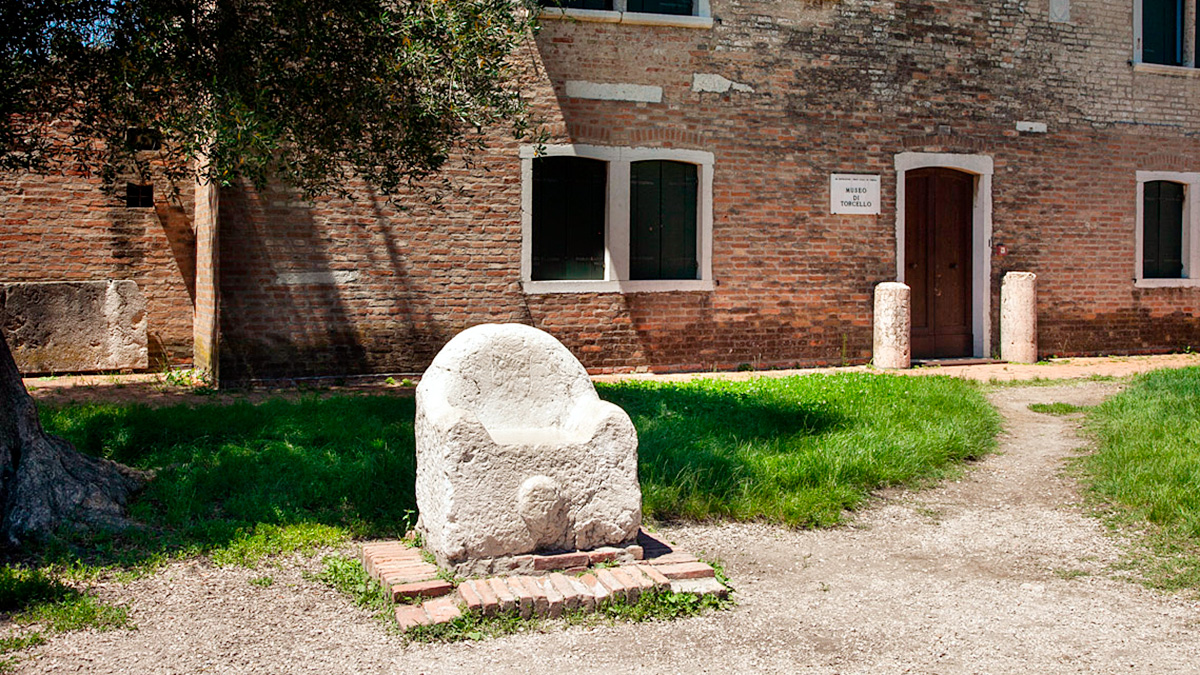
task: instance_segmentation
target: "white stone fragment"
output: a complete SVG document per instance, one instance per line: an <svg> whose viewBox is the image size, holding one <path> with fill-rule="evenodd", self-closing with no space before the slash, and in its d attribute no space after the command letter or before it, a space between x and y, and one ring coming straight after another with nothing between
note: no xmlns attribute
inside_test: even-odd
<svg viewBox="0 0 1200 675"><path fill-rule="evenodd" d="M753 93L754 89L749 85L730 80L718 74L696 73L693 76L692 91L698 93L725 93L731 90L746 93Z"/></svg>
<svg viewBox="0 0 1200 675"><path fill-rule="evenodd" d="M1028 272L1008 272L1003 278L1001 292L1001 356L1003 360L1015 363L1035 363L1037 359L1037 325L1036 274Z"/></svg>
<svg viewBox="0 0 1200 675"><path fill-rule="evenodd" d="M351 270L340 270L336 271L279 273L276 277L276 284L281 285L338 285L356 282L360 276L359 272Z"/></svg>
<svg viewBox="0 0 1200 675"><path fill-rule="evenodd" d="M885 282L877 285L875 291L875 304L873 342L873 363L878 369L908 369L911 364L911 315L910 311L911 291L907 285L897 282Z"/></svg>
<svg viewBox="0 0 1200 675"><path fill-rule="evenodd" d="M1048 129L1047 124L1043 122L1023 121L1018 121L1016 124L1016 130L1020 132L1033 133L1047 133Z"/></svg>
<svg viewBox="0 0 1200 675"><path fill-rule="evenodd" d="M1071 21L1070 10L1070 0L1049 0L1049 13L1050 21L1056 23L1068 23Z"/></svg>
<svg viewBox="0 0 1200 675"><path fill-rule="evenodd" d="M566 95L572 98L599 100L658 103L662 101L663 91L661 87L657 86L622 83L597 83L585 81L568 80L565 85Z"/></svg>
<svg viewBox="0 0 1200 675"><path fill-rule="evenodd" d="M468 561L491 559L539 551L589 549L634 541L641 521L641 495L637 477L637 436L628 415L617 406L600 400L584 368L562 344L545 332L528 326L487 324L465 330L444 346L422 378L416 392L417 500L424 543L443 566L463 570Z"/></svg>

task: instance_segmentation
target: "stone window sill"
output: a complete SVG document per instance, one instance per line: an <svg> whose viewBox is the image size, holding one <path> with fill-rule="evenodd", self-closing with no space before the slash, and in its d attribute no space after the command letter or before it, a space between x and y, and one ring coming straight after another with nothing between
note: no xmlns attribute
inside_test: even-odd
<svg viewBox="0 0 1200 675"><path fill-rule="evenodd" d="M1156 288L1200 288L1200 279L1180 278L1182 279L1136 279L1134 284L1135 288L1141 288L1145 289Z"/></svg>
<svg viewBox="0 0 1200 675"><path fill-rule="evenodd" d="M582 281L573 280L569 281L522 281L523 291L529 295L572 293L623 293L680 292L713 291L715 286L711 280L609 280Z"/></svg>
<svg viewBox="0 0 1200 675"><path fill-rule="evenodd" d="M1179 77L1188 77L1193 78L1200 77L1200 68L1181 66L1176 66L1148 63L1134 63L1133 68L1134 72L1140 72L1158 74Z"/></svg>
<svg viewBox="0 0 1200 675"><path fill-rule="evenodd" d="M617 24L711 29L713 25L713 18L703 16L687 16L599 10L544 8L539 15L542 20L574 20L584 22L613 23Z"/></svg>

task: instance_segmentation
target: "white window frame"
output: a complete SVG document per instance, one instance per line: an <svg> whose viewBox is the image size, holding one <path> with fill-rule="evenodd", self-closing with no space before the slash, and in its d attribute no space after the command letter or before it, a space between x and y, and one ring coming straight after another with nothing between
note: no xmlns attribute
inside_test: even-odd
<svg viewBox="0 0 1200 675"><path fill-rule="evenodd" d="M1134 275L1134 286L1140 288L1186 287L1200 287L1200 279L1192 278L1195 271L1200 269L1200 231L1200 200L1195 197L1200 194L1200 173L1188 172L1137 171ZM1184 194L1182 248L1181 254L1183 266L1182 278L1144 278L1143 273L1144 235L1144 184L1152 181L1167 181L1184 184Z"/></svg>
<svg viewBox="0 0 1200 675"><path fill-rule="evenodd" d="M528 145L520 147L522 181L522 237L521 282L526 294L566 293L627 293L713 290L712 260L713 188L714 154L706 151L660 148L615 147L572 144L536 146ZM603 280L532 280L533 224L533 168L535 158L556 156L577 157L601 160L607 163L607 202L605 226L605 271ZM698 169L697 246L698 279L629 280L630 234L630 183L632 162L648 160L675 161L696 165Z"/></svg>
<svg viewBox="0 0 1200 675"><path fill-rule="evenodd" d="M674 15L627 11L627 0L613 0L613 10L594 10L548 7L542 8L539 19L563 19L590 22L611 23L708 29L713 27L710 0L694 0L694 15Z"/></svg>
<svg viewBox="0 0 1200 675"><path fill-rule="evenodd" d="M1200 77L1200 70L1197 70L1197 48L1195 37L1195 23L1197 19L1197 0L1184 0L1183 32L1183 65L1179 66L1143 62L1143 0L1133 0L1133 63L1134 71Z"/></svg>

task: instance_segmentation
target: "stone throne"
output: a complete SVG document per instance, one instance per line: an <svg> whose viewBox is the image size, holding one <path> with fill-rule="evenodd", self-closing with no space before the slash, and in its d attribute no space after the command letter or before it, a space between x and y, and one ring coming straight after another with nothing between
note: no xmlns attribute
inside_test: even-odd
<svg viewBox="0 0 1200 675"><path fill-rule="evenodd" d="M466 575L527 569L533 553L573 551L633 544L641 522L641 495L637 477L637 436L628 415L618 407L599 398L584 368L560 342L540 329L518 324L487 324L464 330L444 347L423 376L416 391L417 504L420 511L418 530L441 567Z"/></svg>

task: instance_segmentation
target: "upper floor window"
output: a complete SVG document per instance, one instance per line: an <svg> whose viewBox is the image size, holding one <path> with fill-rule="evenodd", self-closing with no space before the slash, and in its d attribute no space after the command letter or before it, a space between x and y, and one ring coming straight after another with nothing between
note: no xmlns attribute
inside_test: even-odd
<svg viewBox="0 0 1200 675"><path fill-rule="evenodd" d="M695 14L693 0L627 0L627 11L634 12L674 15L682 15L686 16Z"/></svg>
<svg viewBox="0 0 1200 675"><path fill-rule="evenodd" d="M1197 0L1135 0L1135 62L1171 66L1192 67L1196 65L1196 14Z"/></svg>
<svg viewBox="0 0 1200 675"><path fill-rule="evenodd" d="M711 28L713 24L709 0L538 0L544 9L541 15L542 19L553 19L566 18L580 21L645 25L655 25L694 28Z"/></svg>
<svg viewBox="0 0 1200 675"><path fill-rule="evenodd" d="M712 176L713 154L690 150L562 145L523 148L523 234L522 279L526 292L633 292L711 290Z"/></svg>
<svg viewBox="0 0 1200 675"><path fill-rule="evenodd" d="M541 6L554 8L620 11L657 14L690 16L696 14L695 8L696 0L540 0Z"/></svg>
<svg viewBox="0 0 1200 675"><path fill-rule="evenodd" d="M1137 176L1136 271L1135 284L1142 287L1200 285L1200 279L1193 279L1194 271L1200 263L1200 205L1194 197L1200 189L1200 173L1160 172L1138 171Z"/></svg>

